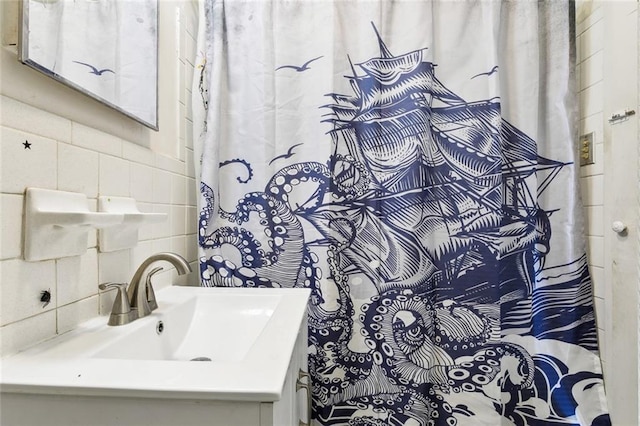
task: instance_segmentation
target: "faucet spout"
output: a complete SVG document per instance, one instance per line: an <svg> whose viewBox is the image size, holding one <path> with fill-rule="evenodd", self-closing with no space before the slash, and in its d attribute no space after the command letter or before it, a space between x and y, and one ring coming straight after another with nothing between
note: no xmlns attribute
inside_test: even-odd
<svg viewBox="0 0 640 426"><path fill-rule="evenodd" d="M146 259L136 270L127 290L127 294L131 304L131 309L137 309L137 317L139 318L150 314L152 309L149 305L147 298L147 292L146 285L151 285L150 280L143 280L144 273L150 265L158 261L166 261L170 263L175 267L178 274L183 275L191 271L191 267L183 257L177 254L169 252L161 252L153 255Z"/></svg>

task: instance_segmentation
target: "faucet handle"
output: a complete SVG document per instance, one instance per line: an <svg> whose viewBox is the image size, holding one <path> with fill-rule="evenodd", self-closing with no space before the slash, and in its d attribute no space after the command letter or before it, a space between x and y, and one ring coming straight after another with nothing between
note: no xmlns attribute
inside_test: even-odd
<svg viewBox="0 0 640 426"><path fill-rule="evenodd" d="M112 283L108 283L100 284L99 287L102 290L107 290L113 288L117 288L117 293L114 302L112 310L112 314L119 314L128 313L130 310L130 304L125 291L127 284L125 283Z"/></svg>
<svg viewBox="0 0 640 426"><path fill-rule="evenodd" d="M126 291L127 283L105 283L98 286L101 290L107 290L115 287L117 291L108 323L110 325L123 325L131 322L134 318L133 313L131 310L130 303Z"/></svg>
<svg viewBox="0 0 640 426"><path fill-rule="evenodd" d="M150 271L147 275L145 284L146 294L148 304L151 311L155 310L158 307L156 299L154 290L152 285L151 278L153 275L165 269L161 267L156 267Z"/></svg>

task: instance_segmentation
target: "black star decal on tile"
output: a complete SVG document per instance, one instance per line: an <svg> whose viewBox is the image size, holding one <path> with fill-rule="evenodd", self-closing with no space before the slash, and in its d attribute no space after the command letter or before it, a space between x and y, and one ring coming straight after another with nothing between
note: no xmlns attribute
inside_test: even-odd
<svg viewBox="0 0 640 426"><path fill-rule="evenodd" d="M29 143L26 139L24 143L23 142L24 148L25 149L31 149L31 143Z"/></svg>

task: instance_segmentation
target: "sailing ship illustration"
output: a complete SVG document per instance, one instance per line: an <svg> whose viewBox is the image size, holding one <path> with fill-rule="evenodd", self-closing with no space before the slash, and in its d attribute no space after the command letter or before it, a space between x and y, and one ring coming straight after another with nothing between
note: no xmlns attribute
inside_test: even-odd
<svg viewBox="0 0 640 426"><path fill-rule="evenodd" d="M360 74L351 64L353 76L348 77L355 95L329 94L334 102L324 106L331 110L326 120L333 124L334 158L350 158L351 162L334 160L332 171L338 186L345 185L363 175L354 165L363 165L371 181L367 192L343 205L349 209L353 223L360 221L356 216L366 209L397 236L412 239L410 245L427 251L432 264L422 269L422 276L413 275L416 286L426 279L439 284L439 291L455 283L458 277L509 256L518 257L514 270L527 286L522 296L530 295L535 270L542 267L550 237L549 212L538 206L537 199L566 164L538 156L535 141L501 118L499 99L466 102L442 84L435 75L435 65L425 59L426 49L417 50L397 56L391 54L376 30L381 55L359 64ZM370 274L387 274L383 279L393 287L410 285L406 267L394 271L392 255L388 263ZM372 259L367 253L366 241L359 246L355 240L347 250L353 251L352 259L360 259L360 269L366 271ZM440 291L443 298L461 293L452 285L452 292ZM421 262L409 256L402 265ZM336 223L337 217L328 210L325 214ZM513 285L512 279L499 284L503 286Z"/></svg>

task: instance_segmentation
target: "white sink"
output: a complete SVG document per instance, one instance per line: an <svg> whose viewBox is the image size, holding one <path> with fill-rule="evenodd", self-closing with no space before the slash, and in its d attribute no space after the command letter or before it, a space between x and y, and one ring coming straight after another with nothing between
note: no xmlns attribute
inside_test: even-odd
<svg viewBox="0 0 640 426"><path fill-rule="evenodd" d="M153 321L145 321L144 325L126 333L92 355L93 358L135 359L188 361L198 358L206 358L213 361L234 361L243 359L264 330L282 300L282 294L275 294L271 291L226 291L221 295L219 291L201 291L199 297L193 297L159 312Z"/></svg>
<svg viewBox="0 0 640 426"><path fill-rule="evenodd" d="M275 401L279 399L298 332L304 322L309 291L305 289L268 289L170 287L156 292L159 308L150 315L123 326L107 326L105 317L93 319L71 332L57 337L18 354L2 360L0 381L2 392L68 395L121 396L213 399L220 400Z"/></svg>

